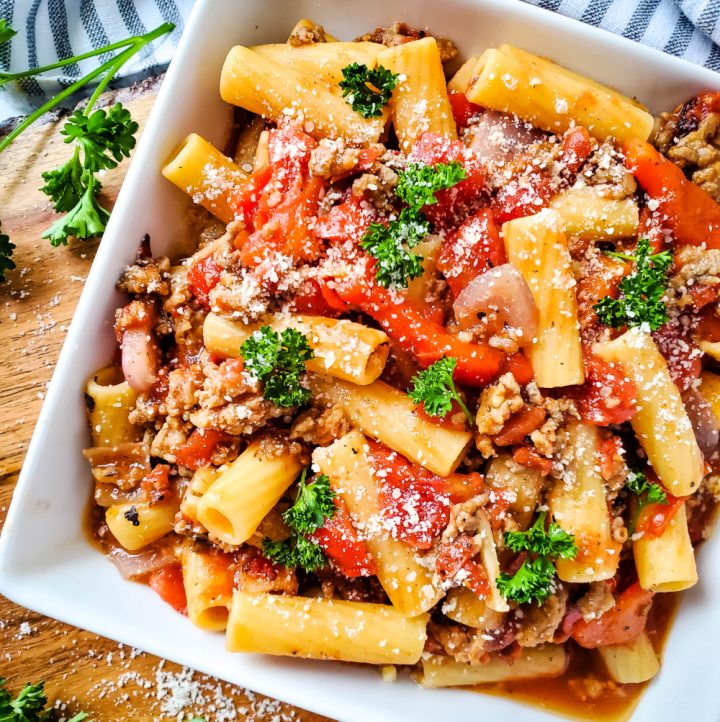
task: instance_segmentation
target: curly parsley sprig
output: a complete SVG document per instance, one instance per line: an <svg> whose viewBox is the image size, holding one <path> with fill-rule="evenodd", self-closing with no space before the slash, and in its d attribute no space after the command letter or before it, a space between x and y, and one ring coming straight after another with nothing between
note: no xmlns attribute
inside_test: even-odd
<svg viewBox="0 0 720 722"><path fill-rule="evenodd" d="M453 379L453 375L458 359L451 357L444 357L439 360L412 378L412 387L407 394L416 405L422 403L425 411L428 415L435 417L442 417L451 411L453 401L457 402L465 415L471 427L474 425L474 418L456 387Z"/></svg>
<svg viewBox="0 0 720 722"><path fill-rule="evenodd" d="M308 572L314 572L326 565L327 561L323 550L316 542L308 537L323 525L326 520L334 515L336 508L334 503L335 493L330 486L329 478L322 474L315 476L312 482L306 484L307 468L304 469L298 482L298 491L294 504L283 513L282 517L292 532L290 538L280 541L265 539L263 543L263 552L266 557L275 563L291 568L301 568Z"/></svg>
<svg viewBox="0 0 720 722"><path fill-rule="evenodd" d="M34 684L27 683L14 699L11 694L5 687L6 680L0 677L0 722L45 722L51 719L51 711L46 709L47 699L44 689L44 681ZM87 713L81 712L71 718L67 722L81 722L85 720L89 722Z"/></svg>
<svg viewBox="0 0 720 722"><path fill-rule="evenodd" d="M519 604L526 604L534 601L538 606L542 605L553 592L556 571L554 560L561 558L573 559L579 553L573 536L563 530L553 520L545 529L546 513L541 512L534 523L527 531L505 533L505 543L508 548L517 553L525 552L527 555L519 569L511 576L503 572L497 580L498 589L506 598Z"/></svg>
<svg viewBox="0 0 720 722"><path fill-rule="evenodd" d="M619 298L605 297L593 307L601 322L614 328L646 326L650 330L656 330L668 320L667 309L663 299L668 283L668 270L673 261L672 254L666 250L652 255L648 238L640 238L634 254L611 252L606 253L611 257L636 264L634 270L619 283Z"/></svg>
<svg viewBox="0 0 720 722"><path fill-rule="evenodd" d="M376 279L385 288L406 288L410 279L419 277L423 272L423 257L411 251L430 233L430 223L422 211L423 207L437 202L436 192L453 186L466 177L465 170L457 161L432 166L412 163L400 174L396 194L406 205L395 219L386 224L374 222L370 225L360 244L376 261Z"/></svg>
<svg viewBox="0 0 720 722"><path fill-rule="evenodd" d="M645 507L651 504L660 504L664 505L668 504L668 499L665 490L657 483L648 481L647 477L643 472L631 470L629 473L625 483L626 488L635 495L637 502L635 513L629 529L630 533L634 532L640 514Z"/></svg>
<svg viewBox="0 0 720 722"><path fill-rule="evenodd" d="M355 62L345 66L342 70L343 80L339 82L343 98L347 98L347 102L352 106L353 110L359 113L366 118L382 116L384 106L388 103L400 77L381 65L373 69L369 69L367 65Z"/></svg>
<svg viewBox="0 0 720 722"><path fill-rule="evenodd" d="M92 110L100 96L112 79L128 60L156 39L172 31L175 26L171 23L164 23L144 35L134 36L52 64L15 73L0 72L0 85L32 76L117 50L122 51L64 89L23 120L13 131L0 141L0 153L41 116L99 77L99 82L82 111L76 111L66 122L62 132L66 137L65 142L77 144L71 160L60 167L42 174L46 183L41 190L51 198L55 211L69 214L54 223L43 235L55 246L66 243L70 237L85 239L99 235L104 232L110 213L98 203L97 197L102 185L93 174L100 170L115 167L123 158L128 156L135 144L134 134L138 128L127 110L119 104L108 110ZM15 32L3 21L0 27L0 42L6 42Z"/></svg>
<svg viewBox="0 0 720 722"><path fill-rule="evenodd" d="M306 337L299 331L289 328L279 333L274 331L268 326L264 326L252 334L242 345L240 350L248 373L264 384L263 394L266 399L282 407L302 406L310 400L311 391L300 384L305 372L305 361L312 359L314 355Z"/></svg>

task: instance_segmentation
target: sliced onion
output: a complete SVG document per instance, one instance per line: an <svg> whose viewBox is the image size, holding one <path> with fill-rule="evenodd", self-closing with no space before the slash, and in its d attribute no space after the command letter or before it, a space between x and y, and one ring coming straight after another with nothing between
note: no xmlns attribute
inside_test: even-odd
<svg viewBox="0 0 720 722"><path fill-rule="evenodd" d="M529 287L519 270L513 264L507 263L489 270L472 280L459 294L453 305L453 309L457 320L462 328L468 328L478 324L478 313L494 311L508 325L521 330L522 335L518 342L522 347L531 344L537 330L538 310Z"/></svg>
<svg viewBox="0 0 720 722"><path fill-rule="evenodd" d="M705 458L709 458L716 450L720 441L720 430L717 418L709 404L699 391L690 389L683 394L683 401L694 431L697 443Z"/></svg>
<svg viewBox="0 0 720 722"><path fill-rule="evenodd" d="M469 146L481 161L488 165L496 165L503 164L543 137L543 133L536 129L526 127L526 124L510 115L489 110L484 112L474 124L467 131L472 134Z"/></svg>
<svg viewBox="0 0 720 722"><path fill-rule="evenodd" d="M144 328L131 328L123 332L121 344L121 356L123 373L129 385L137 392L141 393L149 390L157 380L158 358L157 349L150 331Z"/></svg>
<svg viewBox="0 0 720 722"><path fill-rule="evenodd" d="M136 554L132 554L119 546L114 546L107 555L125 579L137 579L145 576L176 561L175 555L172 546L162 546Z"/></svg>

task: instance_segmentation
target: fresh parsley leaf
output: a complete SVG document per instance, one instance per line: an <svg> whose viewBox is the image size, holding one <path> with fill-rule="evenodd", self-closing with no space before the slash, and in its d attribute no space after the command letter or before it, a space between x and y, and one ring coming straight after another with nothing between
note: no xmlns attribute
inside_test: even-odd
<svg viewBox="0 0 720 722"><path fill-rule="evenodd" d="M502 572L497 581L498 589L506 598L519 604L524 604L534 600L540 607L554 590L554 578L556 571L553 561L558 558L572 559L577 555L578 549L573 536L563 530L553 521L545 528L546 512L541 512L534 523L527 531L513 532L506 532L504 537L506 546L516 553L524 552L528 554L521 566L512 576Z"/></svg>
<svg viewBox="0 0 720 722"><path fill-rule="evenodd" d="M474 423L474 418L456 388L453 378L453 374L458 360L452 357L444 357L419 373L412 380L413 386L407 394L416 405L422 403L425 412L431 416L438 417L444 416L451 411L453 400L457 402L468 420L471 427Z"/></svg>
<svg viewBox="0 0 720 722"><path fill-rule="evenodd" d="M0 19L0 44L5 43L18 33L18 32L8 25L6 19Z"/></svg>
<svg viewBox="0 0 720 722"><path fill-rule="evenodd" d="M87 719L89 715L85 712L81 712L69 719L68 722L82 722Z"/></svg>
<svg viewBox="0 0 720 722"><path fill-rule="evenodd" d="M0 281L4 281L6 272L15 269L16 265L12 259L13 250L17 247L10 240L9 236L0 232L0 277ZM0 225L0 230L1 232L1 223Z"/></svg>
<svg viewBox="0 0 720 722"><path fill-rule="evenodd" d="M274 331L268 326L264 326L252 334L241 346L241 353L244 359L246 370L265 385L263 394L266 399L282 407L301 406L308 402L311 395L310 390L302 386L300 382L305 371L305 361L314 357L306 336L294 329L285 329L280 334Z"/></svg>
<svg viewBox="0 0 720 722"><path fill-rule="evenodd" d="M647 477L643 472L631 470L629 473L625 483L626 488L636 496L637 500L637 505L629 530L631 534L634 532L640 514L645 507L651 504L668 504L668 500L667 495L663 488L657 483L648 481Z"/></svg>
<svg viewBox="0 0 720 722"><path fill-rule="evenodd" d="M372 223L363 237L360 246L376 259L376 279L385 288L406 288L410 280L423 274L423 257L410 251L430 233L430 223L421 210L423 206L438 202L433 193L439 190L451 187L465 177L465 171L459 163L453 162L448 164L442 163L432 166L417 164L409 164L408 168L400 174L396 194L399 199L407 204L395 219L386 224Z"/></svg>
<svg viewBox="0 0 720 722"><path fill-rule="evenodd" d="M27 683L14 700L10 694L4 687L5 679L0 679L0 722L39 722L45 718L43 712L47 703L47 699L44 690L44 682L33 684Z"/></svg>
<svg viewBox="0 0 720 722"><path fill-rule="evenodd" d="M635 255L611 252L607 255L635 264L635 269L619 283L619 298L605 297L593 307L601 322L614 328L647 326L648 330L656 330L668 320L667 310L663 298L668 282L668 271L673 259L669 251L651 254L649 239L641 238L638 243Z"/></svg>
<svg viewBox="0 0 720 722"><path fill-rule="evenodd" d="M433 166L414 163L410 163L407 167L399 176L399 181L395 191L398 197L404 201L411 209L419 211L425 206L437 203L437 199L434 194L438 191L452 187L462 180L466 178L466 173L460 162L454 161L450 163L439 163Z"/></svg>
<svg viewBox="0 0 720 722"><path fill-rule="evenodd" d="M300 567L307 572L313 572L325 566L327 562L324 552L318 544L308 537L335 514L336 508L334 503L335 493L330 487L329 478L325 475L317 475L311 483L306 483L307 467L302 473L298 482L298 491L294 504L283 513L283 518L291 531L291 538L281 541L273 541L267 538L263 542L263 554L275 563L292 568Z"/></svg>
<svg viewBox="0 0 720 722"><path fill-rule="evenodd" d="M343 79L338 85L342 90L342 97L347 99L353 110L368 118L382 115L383 109L390 99L400 76L381 66L371 69L364 64L355 62L348 65L342 69Z"/></svg>
<svg viewBox="0 0 720 722"><path fill-rule="evenodd" d="M65 245L70 237L81 239L88 239L102 234L106 227L110 215L108 211L99 204L96 197L100 184L92 173L86 170L82 176L82 182L84 189L75 206L71 208L67 214L59 219L43 233L42 238L48 238L53 246Z"/></svg>
<svg viewBox="0 0 720 722"><path fill-rule="evenodd" d="M334 503L335 493L331 488L329 478L323 474L317 475L311 483L306 484L307 469L304 469L298 483L298 492L294 504L283 513L283 518L293 532L304 534L310 534L323 525L326 518L332 517L335 512L335 507Z"/></svg>
<svg viewBox="0 0 720 722"><path fill-rule="evenodd" d="M83 153L82 164L84 168L93 172L103 169L115 168L124 157L128 157L136 142L134 135L139 127L132 119L129 111L118 103L108 110L98 109L88 115L78 109L72 114L65 124L61 134L65 136L65 143L77 142Z"/></svg>
<svg viewBox="0 0 720 722"><path fill-rule="evenodd" d="M554 581L556 570L552 562L541 556L531 560L527 557L515 574L511 576L502 571L496 582L498 589L502 595L518 604L527 604L534 601L540 607L554 591Z"/></svg>
<svg viewBox="0 0 720 722"><path fill-rule="evenodd" d="M326 566L327 561L323 550L317 543L302 536L293 536L288 539L281 541L264 540L262 550L264 555L274 563L290 568L301 568L310 574Z"/></svg>
<svg viewBox="0 0 720 722"><path fill-rule="evenodd" d="M40 190L51 198L55 212L68 212L76 205L86 190L85 180L86 176L83 171L79 156L79 151L76 151L69 161L55 169L43 172L41 177L47 182ZM99 183L98 183L95 191L99 191Z"/></svg>
<svg viewBox="0 0 720 722"><path fill-rule="evenodd" d="M426 220L413 217L404 209L397 220L391 221L387 226L380 223L371 223L361 242L360 246L376 259L376 278L381 285L387 288L406 288L409 280L423 275L423 258L407 249L415 247L429 232L429 225Z"/></svg>

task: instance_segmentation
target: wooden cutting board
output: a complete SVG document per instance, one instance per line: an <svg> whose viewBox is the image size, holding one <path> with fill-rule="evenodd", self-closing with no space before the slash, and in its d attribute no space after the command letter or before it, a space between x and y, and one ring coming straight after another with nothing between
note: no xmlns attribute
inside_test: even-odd
<svg viewBox="0 0 720 722"><path fill-rule="evenodd" d="M0 155L0 218L3 230L17 246L14 257L18 269L9 273L7 283L0 283L0 513L0 532L39 411L70 321L97 247L97 242L75 242L67 247L53 248L41 236L55 216L45 196L40 192L41 172L55 167L68 159L69 149L59 134L62 124L50 118L38 122ZM85 710L95 722L142 722L189 719L202 714L208 722L321 722L323 718L181 668L148 655L25 610L0 595L0 676L8 679L8 690L18 691L25 682L45 679L49 698L59 705L57 720ZM132 89L107 94L107 103L120 99L142 128L155 99L157 83L151 81ZM112 205L125 175L128 161L103 176L103 199Z"/></svg>

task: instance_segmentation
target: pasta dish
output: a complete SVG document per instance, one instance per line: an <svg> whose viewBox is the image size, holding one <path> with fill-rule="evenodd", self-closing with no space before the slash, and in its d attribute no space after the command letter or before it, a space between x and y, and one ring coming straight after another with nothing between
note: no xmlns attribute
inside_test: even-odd
<svg viewBox="0 0 720 722"><path fill-rule="evenodd" d="M146 584L203 630L225 632L228 650L377 664L387 681L406 670L424 687L475 686L543 699L553 689L571 706L600 715L631 708L643 684L656 675L676 593L698 583L694 549L710 535L720 488L716 465L720 423L720 93L703 93L655 119L639 101L517 47L502 45L461 61L453 42L398 23L345 43L303 19L284 43L230 48L219 80L222 99L236 108L232 136L221 150L196 133L180 141L161 173L195 202L188 219L197 248L189 258L154 257L147 236L117 285L129 298L115 315L118 358L88 380L86 395L92 443L85 453L94 477L93 536L126 577Z"/></svg>

